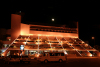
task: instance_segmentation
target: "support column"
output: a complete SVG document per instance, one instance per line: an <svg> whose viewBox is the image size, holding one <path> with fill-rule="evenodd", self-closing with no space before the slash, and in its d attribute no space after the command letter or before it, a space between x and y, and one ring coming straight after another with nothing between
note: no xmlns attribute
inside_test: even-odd
<svg viewBox="0 0 100 67"><path fill-rule="evenodd" d="M79 25L77 21L77 29L78 39L79 37Z"/></svg>

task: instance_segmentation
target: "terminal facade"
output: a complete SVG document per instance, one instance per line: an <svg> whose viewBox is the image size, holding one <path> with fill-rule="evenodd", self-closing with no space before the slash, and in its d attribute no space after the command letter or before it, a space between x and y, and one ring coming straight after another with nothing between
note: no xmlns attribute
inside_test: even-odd
<svg viewBox="0 0 100 67"><path fill-rule="evenodd" d="M100 57L100 52L93 48L88 44L83 41L79 38L78 26L78 22L76 22L77 24L77 28L60 27L55 26L43 25L33 24L29 24L21 23L21 15L13 14L11 14L11 43L10 45L5 51L2 55L6 56L14 54L15 55L26 55L31 56L36 54L40 54L44 52L64 52L69 57Z"/></svg>

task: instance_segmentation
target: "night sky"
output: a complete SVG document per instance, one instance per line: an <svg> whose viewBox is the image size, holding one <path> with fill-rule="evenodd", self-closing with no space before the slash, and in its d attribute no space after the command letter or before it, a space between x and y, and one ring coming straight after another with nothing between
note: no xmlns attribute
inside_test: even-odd
<svg viewBox="0 0 100 67"><path fill-rule="evenodd" d="M2 9L1 12L2 19L0 26L0 28L3 28L10 29L11 23L11 14L14 13L21 11L23 14L24 12L24 18L26 21L35 22L51 24L58 24L65 25L63 24L67 25L69 21L74 21L79 22L79 35L80 39L84 40L85 41L89 41L89 45L90 43L92 46L94 41L91 39L93 35L95 38L95 43L96 45L100 45L99 40L100 34L99 36L100 32L99 34L100 28L100 6L99 1L90 0L84 1L77 1L75 0L75 1L57 0L45 0L47 1L41 0L42 1L36 0L37 1L31 0L33 1L29 0L22 0L24 1L16 0L13 1L11 0L4 2L3 7L0 8ZM51 22L52 17L53 18L56 20L53 22Z"/></svg>

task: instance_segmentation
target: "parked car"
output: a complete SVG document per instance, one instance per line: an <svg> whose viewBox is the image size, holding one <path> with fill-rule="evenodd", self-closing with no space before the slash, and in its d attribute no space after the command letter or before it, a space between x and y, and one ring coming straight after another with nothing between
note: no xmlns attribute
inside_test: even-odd
<svg viewBox="0 0 100 67"><path fill-rule="evenodd" d="M12 62L20 63L20 56L16 55L11 55L9 56L4 59L4 63L8 63L8 64Z"/></svg>
<svg viewBox="0 0 100 67"><path fill-rule="evenodd" d="M5 57L6 56L0 56L0 60L3 60Z"/></svg>
<svg viewBox="0 0 100 67"><path fill-rule="evenodd" d="M38 57L38 61L47 63L49 61L57 61L62 62L67 60L67 56L63 53L65 52L44 52L43 54Z"/></svg>
<svg viewBox="0 0 100 67"><path fill-rule="evenodd" d="M7 56L3 58L3 62L5 63L8 63L8 61L10 58L11 57Z"/></svg>
<svg viewBox="0 0 100 67"><path fill-rule="evenodd" d="M26 62L30 63L31 59L30 57L26 56L21 56L20 61L21 63L25 63Z"/></svg>

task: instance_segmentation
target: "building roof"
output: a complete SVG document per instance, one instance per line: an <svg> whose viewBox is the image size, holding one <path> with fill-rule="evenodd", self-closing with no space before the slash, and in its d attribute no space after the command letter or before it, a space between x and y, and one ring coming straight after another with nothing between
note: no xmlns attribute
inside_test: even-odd
<svg viewBox="0 0 100 67"><path fill-rule="evenodd" d="M23 23L28 24L38 25L49 26L61 27L72 28L77 28L75 21L74 24L70 24L72 23L70 21L69 24L59 24L51 23L47 23L37 22L33 22L27 21Z"/></svg>

